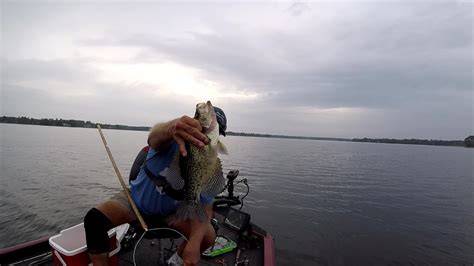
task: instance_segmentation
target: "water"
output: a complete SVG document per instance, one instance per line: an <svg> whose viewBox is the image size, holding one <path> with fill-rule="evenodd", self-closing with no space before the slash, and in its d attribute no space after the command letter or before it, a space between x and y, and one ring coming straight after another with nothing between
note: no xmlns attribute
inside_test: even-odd
<svg viewBox="0 0 474 266"><path fill-rule="evenodd" d="M271 233L276 240L277 265L311 265L320 264L343 265L420 264L472 264L474 260L474 235L473 166L474 150L457 147L444 147L279 139L271 139L229 136L223 139L231 155L221 157L226 170L239 169L241 177L248 178L251 190L243 208L252 214L252 220ZM89 208L108 198L120 188L97 131L93 129L0 124L0 153L1 159L0 196L0 247L6 247L56 233L61 229L78 223ZM126 177L136 153L146 144L147 132L103 130L122 174ZM243 193L243 188L236 191Z"/></svg>

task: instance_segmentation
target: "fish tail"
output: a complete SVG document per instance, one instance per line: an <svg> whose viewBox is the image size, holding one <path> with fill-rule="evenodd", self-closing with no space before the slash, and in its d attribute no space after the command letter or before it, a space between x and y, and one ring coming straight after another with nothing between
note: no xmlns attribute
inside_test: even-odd
<svg viewBox="0 0 474 266"><path fill-rule="evenodd" d="M187 204L187 203L183 201L178 204L177 212L176 210L175 218L173 222L184 221L190 219L197 219L201 222L206 222L208 218L205 208L202 204L198 203L194 204Z"/></svg>

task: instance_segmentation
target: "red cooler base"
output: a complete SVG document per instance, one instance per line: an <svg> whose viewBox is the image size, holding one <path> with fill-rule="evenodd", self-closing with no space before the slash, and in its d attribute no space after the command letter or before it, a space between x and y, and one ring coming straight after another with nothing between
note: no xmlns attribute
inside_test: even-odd
<svg viewBox="0 0 474 266"><path fill-rule="evenodd" d="M54 236L49 239L50 246L52 247L53 257L53 264L59 266L67 265L70 266L81 266L88 265L91 263L88 255L83 224L83 223L61 231L58 235ZM110 241L109 265L118 265L118 258L117 254L120 249L120 245L116 238L116 231L113 229L108 232Z"/></svg>

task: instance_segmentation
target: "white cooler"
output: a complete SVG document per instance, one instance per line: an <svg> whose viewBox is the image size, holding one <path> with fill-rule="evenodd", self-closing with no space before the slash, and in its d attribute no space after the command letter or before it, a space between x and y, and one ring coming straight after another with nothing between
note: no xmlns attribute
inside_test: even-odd
<svg viewBox="0 0 474 266"><path fill-rule="evenodd" d="M90 264L90 260L88 255L84 227L83 223L82 223L75 226L62 230L59 234L49 238L49 243L52 248L53 258L54 265L81 266ZM127 231L130 224L125 224L109 230L108 234L110 241L109 265L118 265L118 258L117 254L120 250L120 242Z"/></svg>

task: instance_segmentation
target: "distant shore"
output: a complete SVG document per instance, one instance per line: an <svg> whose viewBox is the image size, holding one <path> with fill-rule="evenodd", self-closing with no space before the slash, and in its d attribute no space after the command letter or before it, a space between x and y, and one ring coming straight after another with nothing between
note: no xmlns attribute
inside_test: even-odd
<svg viewBox="0 0 474 266"><path fill-rule="evenodd" d="M455 140L411 139L400 139L378 138L354 138L350 139L346 138L316 137L266 134L253 133L235 132L229 131L225 134L232 136L256 137L271 138L300 139L335 141L358 142L380 143L399 144L425 145L446 146L450 146L473 147L474 136L470 136L464 140ZM99 125L104 129L131 130L136 131L149 131L151 127L141 126L131 126L115 124L106 124L80 120L66 119L58 119L46 118L38 119L26 117L14 117L2 116L0 119L0 123L36 125L45 126L71 127L94 128Z"/></svg>

